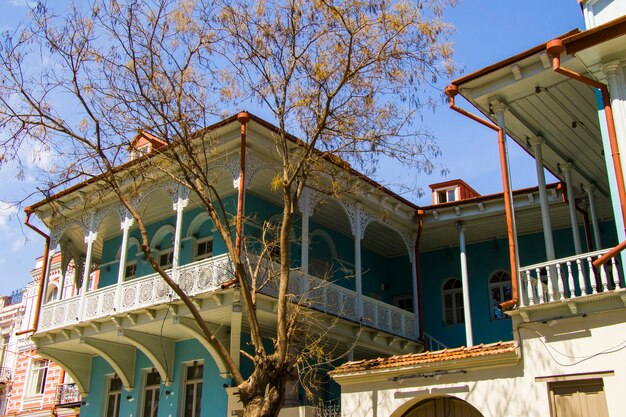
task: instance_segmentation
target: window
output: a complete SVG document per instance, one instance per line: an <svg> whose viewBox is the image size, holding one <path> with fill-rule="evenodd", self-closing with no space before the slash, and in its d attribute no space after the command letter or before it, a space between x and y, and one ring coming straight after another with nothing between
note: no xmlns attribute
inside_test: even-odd
<svg viewBox="0 0 626 417"><path fill-rule="evenodd" d="M462 284L460 280L456 278L450 278L444 284L442 293L443 297L444 319L445 325L464 324L464 316L462 290Z"/></svg>
<svg viewBox="0 0 626 417"><path fill-rule="evenodd" d="M58 296L58 289L56 286L52 286L52 288L49 293L49 294L46 299L46 303L56 300Z"/></svg>
<svg viewBox="0 0 626 417"><path fill-rule="evenodd" d="M196 364L194 361L194 364L187 367L185 371L184 396L183 413L183 417L200 417L201 407L203 372L203 364Z"/></svg>
<svg viewBox="0 0 626 417"><path fill-rule="evenodd" d="M28 387L27 388L27 395L40 395L44 393L47 375L48 367L48 360L42 360L34 360L31 364Z"/></svg>
<svg viewBox="0 0 626 417"><path fill-rule="evenodd" d="M212 238L207 238L209 239L204 239L196 243L196 255L195 260L199 260L212 257L213 251L213 242Z"/></svg>
<svg viewBox="0 0 626 417"><path fill-rule="evenodd" d="M312 257L310 260L309 273L314 276L324 279L332 279L332 273L331 260L327 260L327 261L320 259Z"/></svg>
<svg viewBox="0 0 626 417"><path fill-rule="evenodd" d="M172 248L159 252L159 264L162 268L166 269L171 267L173 263L173 250Z"/></svg>
<svg viewBox="0 0 626 417"><path fill-rule="evenodd" d="M118 417L119 413L120 403L122 388L122 382L120 378L116 377L110 377L108 389L106 404L106 410L105 417Z"/></svg>
<svg viewBox="0 0 626 417"><path fill-rule="evenodd" d="M145 387L144 392L143 410L142 417L157 417L158 411L158 405L160 390L160 386L161 380L160 375L156 370L146 373Z"/></svg>
<svg viewBox="0 0 626 417"><path fill-rule="evenodd" d="M437 190L436 193L436 197L437 201L435 201L439 204L448 202L452 202L457 200L456 195L456 188L448 188L450 189L445 189Z"/></svg>
<svg viewBox="0 0 626 417"><path fill-rule="evenodd" d="M408 295L403 295L394 297L394 305L404 310L411 312L413 312L413 296L410 294L406 294Z"/></svg>
<svg viewBox="0 0 626 417"><path fill-rule="evenodd" d="M126 264L125 269L125 274L124 276L126 280L129 280L135 278L137 274L137 263L135 262L130 262Z"/></svg>
<svg viewBox="0 0 626 417"><path fill-rule="evenodd" d="M556 382L549 384L549 390L551 413L551 417L568 417L572 416L583 417L604 417L609 415L604 390L602 379L590 379L586 380L580 380Z"/></svg>
<svg viewBox="0 0 626 417"><path fill-rule="evenodd" d="M489 291L491 315L492 319L496 319L496 320L508 318L499 307L499 304L507 300L510 300L512 296L512 292L511 277L509 273L505 271L497 271L490 276L489 281Z"/></svg>

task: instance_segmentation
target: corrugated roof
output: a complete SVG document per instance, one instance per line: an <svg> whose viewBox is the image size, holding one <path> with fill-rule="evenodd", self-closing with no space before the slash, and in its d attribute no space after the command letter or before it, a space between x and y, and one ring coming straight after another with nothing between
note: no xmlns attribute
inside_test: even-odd
<svg viewBox="0 0 626 417"><path fill-rule="evenodd" d="M498 342L490 344L483 344L470 347L462 347L437 351L413 354L397 355L390 357L356 361L346 363L332 371L331 375L360 371L386 369L449 361L510 353L515 351L515 344L512 340L508 342Z"/></svg>

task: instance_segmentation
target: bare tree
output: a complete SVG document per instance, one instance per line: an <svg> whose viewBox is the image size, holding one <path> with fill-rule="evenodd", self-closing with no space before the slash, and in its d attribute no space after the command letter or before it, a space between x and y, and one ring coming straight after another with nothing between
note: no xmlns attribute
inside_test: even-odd
<svg viewBox="0 0 626 417"><path fill-rule="evenodd" d="M298 306L289 298L290 236L296 211L305 186L341 190L338 172L352 169L348 163L372 174L380 158L391 158L418 172L431 172L438 149L430 134L412 125L425 103L424 89L440 75L453 71L450 46L444 41L451 29L442 19L443 9L455 0L399 1L318 0L258 1L253 5L237 0L219 2L182 0L156 0L125 3L114 1L94 1L87 9L76 6L58 16L41 3L32 10L32 19L2 39L0 54L0 125L5 131L1 142L2 163L17 162L25 146L44 148L57 162L43 173L40 191L45 198L77 182L94 179L103 184L102 193L114 194L132 215L141 233L141 249L147 260L187 306L206 337L229 368L247 416L277 416L282 404L285 381L296 378L296 369L311 358L314 349L302 349L297 356L289 346L299 342ZM150 250L147 228L141 213L132 205L129 182L135 190L150 179L149 172L156 170L196 193L225 243L247 311L253 354L246 354L255 366L251 376L245 380L228 351L207 327L194 303L166 272ZM218 109L225 105L257 104L273 113L278 126L274 139L281 167L272 184L282 198L282 220L275 235L279 250L277 325L271 352L264 347L255 306L259 271L231 237L233 222L241 223L227 212L206 166L218 139L203 128L219 116ZM167 143L158 153L126 165L128 144L138 130L147 130Z"/></svg>

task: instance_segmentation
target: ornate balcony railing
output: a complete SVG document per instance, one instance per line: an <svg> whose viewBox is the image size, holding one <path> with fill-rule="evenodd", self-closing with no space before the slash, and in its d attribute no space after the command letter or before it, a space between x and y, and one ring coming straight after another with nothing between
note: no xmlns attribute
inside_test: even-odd
<svg viewBox="0 0 626 417"><path fill-rule="evenodd" d="M55 405L60 406L80 403L81 397L79 390L75 383L71 383L67 384L60 384L56 386L55 399Z"/></svg>
<svg viewBox="0 0 626 417"><path fill-rule="evenodd" d="M341 404L339 400L332 400L330 401L326 401L320 403L317 409L316 417L342 417L341 408Z"/></svg>
<svg viewBox="0 0 626 417"><path fill-rule="evenodd" d="M382 331L415 340L415 314L375 299L363 296L359 297L356 292L319 278L297 272L292 272L289 291L296 296L295 300L301 302L308 307ZM115 285L86 293L82 307L80 295L68 299L52 302L42 307L39 330L44 331L131 311L179 299L158 274L153 274L123 282L119 293ZM226 254L181 266L178 271L178 283L188 295L194 296L219 290L222 284L233 279L232 264ZM276 282L270 279L259 292L276 298L278 293ZM271 276L276 267L273 263L265 261L263 277Z"/></svg>
<svg viewBox="0 0 626 417"><path fill-rule="evenodd" d="M609 250L601 250L532 265L520 268L521 290L522 294L521 301L521 306L529 306L576 298L588 295L600 293L612 290L625 288L624 281L617 258L613 258L606 264L598 268L593 267L592 262Z"/></svg>
<svg viewBox="0 0 626 417"><path fill-rule="evenodd" d="M10 368L4 367L0 367L0 383L5 383L11 380L12 376L12 369Z"/></svg>

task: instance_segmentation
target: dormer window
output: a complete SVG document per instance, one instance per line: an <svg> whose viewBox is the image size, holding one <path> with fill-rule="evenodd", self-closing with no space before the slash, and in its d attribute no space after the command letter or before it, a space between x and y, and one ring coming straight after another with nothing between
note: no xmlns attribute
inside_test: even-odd
<svg viewBox="0 0 626 417"><path fill-rule="evenodd" d="M452 188L446 189L436 191L437 202L438 204L456 201L457 200L456 193L456 187Z"/></svg>
<svg viewBox="0 0 626 417"><path fill-rule="evenodd" d="M147 143L135 149L131 152L131 160L133 160L141 157L151 152L151 144Z"/></svg>
<svg viewBox="0 0 626 417"><path fill-rule="evenodd" d="M443 204L478 197L481 195L477 192L461 179L453 180L435 184L431 184L430 187L432 191L432 200L433 204Z"/></svg>

